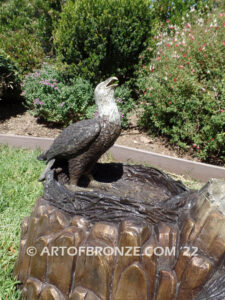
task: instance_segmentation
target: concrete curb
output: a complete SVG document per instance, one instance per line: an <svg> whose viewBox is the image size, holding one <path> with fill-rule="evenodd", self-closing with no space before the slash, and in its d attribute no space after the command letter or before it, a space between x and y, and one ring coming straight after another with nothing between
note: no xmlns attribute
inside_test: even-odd
<svg viewBox="0 0 225 300"><path fill-rule="evenodd" d="M137 149L115 144L109 151L116 160L123 162L132 161L138 163L142 163L149 164L154 167L169 171L177 174L181 174L203 182L207 181L211 178L221 178L225 179L225 168L208 164L178 158L147 151ZM51 138L47 138L33 137L12 135L0 134L0 144L7 144L14 147L21 147L27 149L32 149L39 148L42 150L47 150L54 140Z"/></svg>

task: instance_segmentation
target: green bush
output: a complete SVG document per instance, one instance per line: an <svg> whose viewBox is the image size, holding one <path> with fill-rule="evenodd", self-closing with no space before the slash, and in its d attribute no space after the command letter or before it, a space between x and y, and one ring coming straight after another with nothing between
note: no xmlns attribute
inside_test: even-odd
<svg viewBox="0 0 225 300"><path fill-rule="evenodd" d="M19 82L17 74L17 70L16 68L8 56L0 49L0 100L4 99L13 94L17 93L18 95L19 86Z"/></svg>
<svg viewBox="0 0 225 300"><path fill-rule="evenodd" d="M34 0L35 16L37 24L37 34L45 53L50 54L52 55L54 51L53 46L53 39L52 35L53 27L53 23L58 21L59 15L61 11L61 9L65 1L65 0Z"/></svg>
<svg viewBox="0 0 225 300"><path fill-rule="evenodd" d="M225 160L225 73L224 67L225 63L225 12L216 10L204 19L200 16L192 16L192 24L189 19L184 19L182 28L168 28L156 36L157 44L156 56L150 65L142 65L137 83L143 110L143 113L139 121L139 125L156 134L161 134L167 136L171 142L183 148L188 149L205 161L217 162L223 164ZM171 35L167 34L171 29Z"/></svg>
<svg viewBox="0 0 225 300"><path fill-rule="evenodd" d="M189 14L194 10L196 10L200 12L198 13L203 13L208 11L208 9L214 7L212 6L218 5L220 1L216 0L184 0L186 1L180 0L175 0L177 1L169 0L160 0L158 1L154 1L153 4L154 15L155 15L158 21L163 22L167 22L174 25L180 25L182 22L182 18Z"/></svg>
<svg viewBox="0 0 225 300"><path fill-rule="evenodd" d="M35 115L42 118L47 121L67 125L78 120L84 119L93 114L94 108L93 90L92 86L88 81L78 78L71 79L67 82L61 75L54 66L43 65L45 66L40 70L27 76L22 84L23 93L26 105L33 113Z"/></svg>
<svg viewBox="0 0 225 300"><path fill-rule="evenodd" d="M0 3L0 23L1 27L0 38L0 46L11 58L17 66L21 72L28 70L30 71L33 67L38 65L43 58L43 52L40 41L36 38L37 26L35 20L34 21L35 11L34 6L26 0L11 0Z"/></svg>
<svg viewBox="0 0 225 300"><path fill-rule="evenodd" d="M89 81L79 78L65 79L59 70L55 66L44 64L41 70L37 70L36 72L26 75L26 77L21 85L22 89L22 94L25 99L25 104L32 114L38 117L42 117L46 121L60 124L65 126L83 119L92 118L97 115L96 107L93 96L94 92L93 86L91 85ZM128 115L133 106L133 102L129 88L124 84L116 89L115 96L121 114L122 126L125 127L128 125Z"/></svg>
<svg viewBox="0 0 225 300"><path fill-rule="evenodd" d="M21 73L25 73L36 67L39 67L42 62L45 55L53 54L52 32L53 22L57 20L57 17L60 11L63 0L9 0L0 2L0 24L1 28L0 37L0 46L11 58L17 66L20 72Z"/></svg>
<svg viewBox="0 0 225 300"><path fill-rule="evenodd" d="M68 0L64 5L59 22L55 24L54 41L56 51L61 61L67 65L70 72L90 80L95 84L107 77L114 75L118 76L120 80L124 81L132 77L137 63L139 54L145 48L146 42L151 35L151 0L111 0L107 1L101 0L92 0L88 1L84 0Z"/></svg>
<svg viewBox="0 0 225 300"><path fill-rule="evenodd" d="M132 93L130 89L128 84L124 84L116 88L115 92L115 96L117 104L118 107L121 114L121 124L123 128L127 128L129 124L129 114L134 108L135 107L133 98L132 97Z"/></svg>
<svg viewBox="0 0 225 300"><path fill-rule="evenodd" d="M40 66L42 61L44 57L44 53L40 44L38 40L34 36L29 34L26 30L23 29L15 31L0 32L0 46L11 58L21 74L25 72L30 71L34 68Z"/></svg>

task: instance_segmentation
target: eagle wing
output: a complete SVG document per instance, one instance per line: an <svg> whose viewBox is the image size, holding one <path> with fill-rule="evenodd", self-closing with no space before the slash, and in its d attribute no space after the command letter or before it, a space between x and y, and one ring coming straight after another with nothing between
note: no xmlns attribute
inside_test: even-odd
<svg viewBox="0 0 225 300"><path fill-rule="evenodd" d="M64 129L60 135L56 138L51 146L48 150L38 157L38 159L42 159L48 161L54 158L63 158L67 159L83 153L90 143L92 143L100 133L101 127L99 120L96 117L95 119L83 120L75 123L71 125Z"/></svg>

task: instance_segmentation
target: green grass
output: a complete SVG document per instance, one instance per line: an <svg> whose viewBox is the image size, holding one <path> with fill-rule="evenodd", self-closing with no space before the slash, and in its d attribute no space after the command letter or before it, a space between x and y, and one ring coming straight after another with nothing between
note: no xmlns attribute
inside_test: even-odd
<svg viewBox="0 0 225 300"><path fill-rule="evenodd" d="M4 146L0 146L0 299L15 300L21 299L20 291L15 288L16 282L13 278L12 272L18 252L20 235L20 225L21 221L25 216L29 216L35 201L42 193L42 185L37 180L43 168L43 163L38 161L36 158L40 151L30 151L22 149L17 149ZM180 176L173 174L168 174L177 180L182 180L188 187L198 189L203 185L199 183L190 179L188 180ZM108 162L113 161L113 158L107 153L100 162Z"/></svg>
<svg viewBox="0 0 225 300"><path fill-rule="evenodd" d="M18 254L20 231L20 225L21 221L25 216L29 216L35 201L42 193L42 185L37 180L43 168L43 163L36 160L36 157L41 151L28 151L21 149L15 149L4 146L0 146L0 299L16 300L21 299L20 292L15 289L16 282L13 278L12 274L15 261Z"/></svg>

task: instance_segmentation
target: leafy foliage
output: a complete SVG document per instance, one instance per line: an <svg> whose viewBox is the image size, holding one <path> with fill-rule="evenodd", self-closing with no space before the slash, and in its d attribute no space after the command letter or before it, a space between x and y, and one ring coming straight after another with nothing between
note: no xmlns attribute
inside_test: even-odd
<svg viewBox="0 0 225 300"><path fill-rule="evenodd" d="M129 116L130 112L134 109L135 105L134 100L133 100L131 91L128 84L124 84L116 88L115 92L115 96L117 104L118 107L121 114L121 123L123 128L124 128L128 127L129 123Z"/></svg>
<svg viewBox="0 0 225 300"><path fill-rule="evenodd" d="M15 32L13 31L3 32L0 33L0 47L8 54L15 64L20 72L21 73L25 72L30 71L35 67L40 66L44 56L44 53L39 42L35 37L30 35L26 30L22 29Z"/></svg>
<svg viewBox="0 0 225 300"><path fill-rule="evenodd" d="M59 15L61 11L61 9L65 1L66 0L33 0L34 2L35 11L35 15L37 23L37 34L41 43L45 53L48 53L53 54L54 50L53 47L53 39L52 35L53 27L53 23L58 21Z"/></svg>
<svg viewBox="0 0 225 300"><path fill-rule="evenodd" d="M26 77L22 85L23 93L28 108L32 110L35 115L44 119L44 120L67 125L78 120L84 119L90 117L90 111L93 112L92 106L94 105L93 92L92 85L87 81L80 78L74 78L67 81L65 80L54 66L45 65L41 70L26 76Z"/></svg>
<svg viewBox="0 0 225 300"><path fill-rule="evenodd" d="M35 67L39 67L44 58L44 54L52 52L52 33L53 23L57 18L60 11L63 0L17 0L9 0L0 2L0 23L1 27L0 40L0 46L11 58L17 66L21 73L30 71Z"/></svg>
<svg viewBox="0 0 225 300"><path fill-rule="evenodd" d="M68 0L65 4L62 11L60 20L55 29L54 40L56 51L61 61L69 65L68 70L72 73L83 77L90 80L96 84L107 77L114 75L118 76L123 82L132 76L138 61L138 55L145 47L146 41L151 37L151 17L150 0L120 0L122 1L112 0L107 1L101 0L75 0L77 1Z"/></svg>
<svg viewBox="0 0 225 300"><path fill-rule="evenodd" d="M0 100L5 98L14 92L18 92L19 82L17 75L17 70L16 68L8 56L0 49Z"/></svg>
<svg viewBox="0 0 225 300"><path fill-rule="evenodd" d="M154 13L159 22L169 22L170 24L179 25L182 23L182 18L194 10L196 10L200 13L208 12L206 11L219 3L221 1L210 0L204 1L206 0L184 0L186 1L180 0L175 0L177 1L169 0L162 0L158 1L154 1L153 4Z"/></svg>
<svg viewBox="0 0 225 300"><path fill-rule="evenodd" d="M52 65L44 64L41 70L37 70L36 72L26 75L26 77L21 85L23 91L23 95L25 99L25 104L35 116L42 117L45 121L57 123L64 125L67 125L73 122L88 118L92 118L97 114L96 107L93 96L94 91L92 86L89 81L79 78L66 79L56 67ZM128 124L128 115L133 106L133 100L128 86L124 85L117 88L115 94L116 100L121 113L122 124L125 128Z"/></svg>
<svg viewBox="0 0 225 300"><path fill-rule="evenodd" d="M143 65L138 81L138 87L142 103L143 111L139 124L143 127L152 131L157 134L163 134L170 138L170 143L175 143L181 147L187 149L192 147L194 154L206 161L212 161L214 157L220 158L222 164L225 160L225 72L223 67L225 63L225 13L216 10L204 19L199 16L192 15L192 25L190 19L184 19L182 28L168 26L167 29L156 37L158 46L154 61L147 66ZM167 34L170 29L170 35Z"/></svg>

